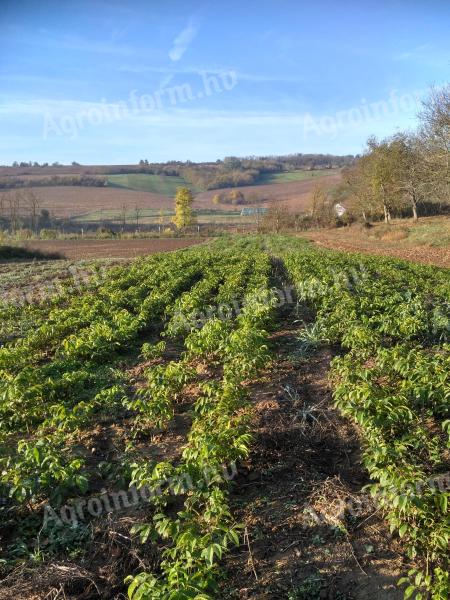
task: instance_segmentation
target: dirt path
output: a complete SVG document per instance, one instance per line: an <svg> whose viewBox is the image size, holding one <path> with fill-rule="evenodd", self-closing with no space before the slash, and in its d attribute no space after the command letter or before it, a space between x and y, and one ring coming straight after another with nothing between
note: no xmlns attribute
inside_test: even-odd
<svg viewBox="0 0 450 600"><path fill-rule="evenodd" d="M273 599L312 600L323 598L345 600L395 600L403 597L395 584L405 569L398 544L389 534L388 527L361 489L368 481L366 471L361 465L358 431L332 407L332 398L327 375L332 352L325 348L306 359L293 358L290 354L296 348L295 329L286 327L272 336L272 342L279 359L251 391L255 409L254 418L255 445L250 459L242 466L232 495L236 519L245 524L248 535L244 544L224 562L228 577L221 598L263 600Z"/></svg>

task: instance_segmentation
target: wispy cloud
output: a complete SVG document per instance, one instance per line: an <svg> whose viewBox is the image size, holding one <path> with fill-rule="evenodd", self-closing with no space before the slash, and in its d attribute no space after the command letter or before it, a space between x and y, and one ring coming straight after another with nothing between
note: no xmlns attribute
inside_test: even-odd
<svg viewBox="0 0 450 600"><path fill-rule="evenodd" d="M420 58L423 58L424 52L430 49L430 43L426 43L413 48L395 55L394 59L397 61L402 61Z"/></svg>
<svg viewBox="0 0 450 600"><path fill-rule="evenodd" d="M197 35L200 28L200 23L197 18L191 16L186 26L177 36L174 40L169 55L170 59L175 62L180 60L185 53L186 52Z"/></svg>
<svg viewBox="0 0 450 600"><path fill-rule="evenodd" d="M448 69L450 63L447 43L447 47L440 47L433 43L429 42L399 53L394 56L394 60L398 62L410 63L415 66L419 66L431 69Z"/></svg>
<svg viewBox="0 0 450 600"><path fill-rule="evenodd" d="M255 110L240 111L228 110L214 110L195 108L166 107L153 111L132 113L120 120L129 125L172 128L189 127L196 129L214 127L234 127L265 126L279 127L304 126L305 116L311 117L311 114L300 111L291 111L277 110L273 111ZM52 118L65 117L73 115L87 115L90 110L96 110L101 111L105 109L105 103L74 100L59 100L42 98L31 100L9 99L0 104L0 117L36 116L41 118L45 115L51 115ZM108 106L115 106L119 109L121 105L112 103ZM314 117L320 119L323 115L318 114Z"/></svg>
<svg viewBox="0 0 450 600"><path fill-rule="evenodd" d="M155 73L159 73L167 75L201 75L203 72L211 75L219 75L224 72L228 72L233 71L240 82L245 81L255 83L299 83L305 81L305 78L297 75L293 76L285 75L269 75L243 72L234 67L226 66L221 67L200 65L194 66L155 66L134 64L130 65L125 64L118 67L119 72L136 74Z"/></svg>

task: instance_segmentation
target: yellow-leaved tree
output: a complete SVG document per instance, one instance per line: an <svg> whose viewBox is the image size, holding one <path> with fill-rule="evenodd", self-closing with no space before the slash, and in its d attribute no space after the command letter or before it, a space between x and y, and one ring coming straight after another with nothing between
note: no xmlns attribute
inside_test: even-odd
<svg viewBox="0 0 450 600"><path fill-rule="evenodd" d="M191 191L185 187L178 187L175 198L175 214L172 221L179 230L187 226L191 225L196 221L192 211L192 205L194 198Z"/></svg>

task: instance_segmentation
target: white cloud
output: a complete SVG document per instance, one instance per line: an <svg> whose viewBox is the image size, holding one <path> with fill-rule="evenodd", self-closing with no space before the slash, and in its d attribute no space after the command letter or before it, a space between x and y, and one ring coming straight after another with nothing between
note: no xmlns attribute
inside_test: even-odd
<svg viewBox="0 0 450 600"><path fill-rule="evenodd" d="M197 35L200 27L198 20L193 17L191 17L188 22L187 26L182 30L174 40L172 48L169 53L170 59L175 62L181 59L185 52L186 52Z"/></svg>

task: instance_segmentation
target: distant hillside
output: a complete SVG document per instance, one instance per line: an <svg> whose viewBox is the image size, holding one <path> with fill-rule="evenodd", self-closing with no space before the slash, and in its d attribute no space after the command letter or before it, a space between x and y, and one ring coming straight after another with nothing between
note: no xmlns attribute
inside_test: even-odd
<svg viewBox="0 0 450 600"><path fill-rule="evenodd" d="M125 179L121 182L136 186L141 185L141 190L118 185L103 187L53 186L32 187L28 188L36 195L39 211L44 210L48 211L52 219L74 219L78 222L97 220L101 221L112 217L119 219L125 210L128 220L133 219L136 209L142 211L141 216L153 214L156 218L161 211L167 214L173 210L173 194L177 185L181 183L179 178L171 177L169 182L159 181L146 175L136 175L129 180ZM234 190L242 193L247 202L266 206L272 202L282 202L295 211L303 211L308 204L311 193L318 181L327 186L333 185L340 180L340 174L326 171L316 172L308 172L308 177L289 181L279 177L274 178L275 183L262 183L258 185L221 190L222 194L226 196ZM217 190L199 192L195 195L194 206L195 211L214 211L214 214L240 212L242 207L229 204L217 205L213 200ZM24 201L20 214L26 217L29 213L29 205ZM8 217L8 204L4 203L0 216ZM136 180L136 176L145 178Z"/></svg>
<svg viewBox="0 0 450 600"><path fill-rule="evenodd" d="M195 193L202 190L197 188L185 179L179 176L142 174L131 173L129 174L111 175L107 176L107 182L108 186L116 187L159 194L171 197L175 195L177 187L183 186L188 187Z"/></svg>
<svg viewBox="0 0 450 600"><path fill-rule="evenodd" d="M152 163L142 159L138 165L53 165L32 163L0 167L0 190L45 186L70 186L99 187L111 185L142 191L172 195L178 185L188 185L194 192L270 183L280 180L284 182L309 178L308 173L331 172L354 162L354 156L314 155L295 154L287 156L246 157L227 157L222 160L201 163L185 162Z"/></svg>
<svg viewBox="0 0 450 600"><path fill-rule="evenodd" d="M303 172L304 173L309 173L310 177L288 178L275 178L275 183L261 183L256 185L237 187L235 191L240 192L246 200L253 204L257 204L262 206L277 202L281 203L294 212L301 212L307 209L311 196L313 190L319 182L325 187L330 187L335 185L340 182L341 176L339 172L333 171L327 171L315 172ZM213 199L215 195L219 192L226 194L231 192L231 190L209 190L196 195L195 206L199 208L214 206Z"/></svg>

